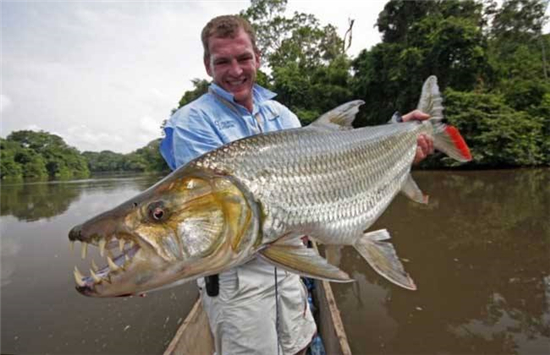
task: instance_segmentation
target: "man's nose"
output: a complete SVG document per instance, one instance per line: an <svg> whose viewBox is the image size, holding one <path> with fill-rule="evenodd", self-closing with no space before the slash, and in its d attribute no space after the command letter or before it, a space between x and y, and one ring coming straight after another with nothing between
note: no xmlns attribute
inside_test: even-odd
<svg viewBox="0 0 550 355"><path fill-rule="evenodd" d="M237 76L241 75L243 71L238 61L236 60L232 60L231 64L230 73L235 76Z"/></svg>

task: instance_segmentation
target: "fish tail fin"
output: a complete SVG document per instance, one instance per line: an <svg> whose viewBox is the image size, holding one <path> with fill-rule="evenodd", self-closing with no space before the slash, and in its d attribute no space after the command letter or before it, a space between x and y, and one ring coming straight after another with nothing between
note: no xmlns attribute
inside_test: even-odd
<svg viewBox="0 0 550 355"><path fill-rule="evenodd" d="M411 290L416 290L416 286L414 282L406 272L401 262L398 258L393 245L385 240L391 239L387 229L383 229L363 234L356 242L354 247L376 272L390 281L404 288Z"/></svg>
<svg viewBox="0 0 550 355"><path fill-rule="evenodd" d="M434 147L438 150L443 152L453 159L463 162L473 160L470 151L465 141L459 132L455 127L443 123L444 118L443 113L444 108L442 104L442 99L437 82L437 77L431 75L424 83L418 105L418 109L430 115L430 121L433 125L434 129Z"/></svg>

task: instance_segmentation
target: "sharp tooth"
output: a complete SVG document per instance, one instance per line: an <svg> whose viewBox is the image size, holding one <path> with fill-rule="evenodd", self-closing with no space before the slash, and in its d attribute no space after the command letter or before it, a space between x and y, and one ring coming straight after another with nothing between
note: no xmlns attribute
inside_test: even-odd
<svg viewBox="0 0 550 355"><path fill-rule="evenodd" d="M98 283L102 281L101 278L98 277L92 269L90 269L90 274L93 279L96 283Z"/></svg>
<svg viewBox="0 0 550 355"><path fill-rule="evenodd" d="M94 260L92 258L92 269L97 272L98 270L98 268Z"/></svg>
<svg viewBox="0 0 550 355"><path fill-rule="evenodd" d="M135 244L134 241L129 241L129 248L132 248L134 245Z"/></svg>
<svg viewBox="0 0 550 355"><path fill-rule="evenodd" d="M70 241L70 251L73 252L74 252L74 246L75 242L74 241Z"/></svg>
<svg viewBox="0 0 550 355"><path fill-rule="evenodd" d="M125 257L125 261L128 262L131 260L129 256L126 254L123 256Z"/></svg>
<svg viewBox="0 0 550 355"><path fill-rule="evenodd" d="M81 255L82 259L85 259L87 254L87 249L88 243L84 242L82 242L81 247Z"/></svg>
<svg viewBox="0 0 550 355"><path fill-rule="evenodd" d="M113 261L110 257L107 257L108 264L111 271L117 271L119 268Z"/></svg>
<svg viewBox="0 0 550 355"><path fill-rule="evenodd" d="M104 256L105 246L106 244L106 240L105 239L101 239L99 242L100 255L103 256Z"/></svg>
<svg viewBox="0 0 550 355"><path fill-rule="evenodd" d="M119 248L120 252L123 252L125 241L122 239L120 239L119 242Z"/></svg>
<svg viewBox="0 0 550 355"><path fill-rule="evenodd" d="M75 265L74 274L74 275L76 283L80 286L84 286L85 284L84 280L83 282L83 277L81 273L79 271L77 267Z"/></svg>

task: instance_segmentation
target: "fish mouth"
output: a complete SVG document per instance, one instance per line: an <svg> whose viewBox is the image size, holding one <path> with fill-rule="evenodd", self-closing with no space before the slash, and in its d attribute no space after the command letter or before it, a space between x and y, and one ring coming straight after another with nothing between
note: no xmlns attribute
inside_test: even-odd
<svg viewBox="0 0 550 355"><path fill-rule="evenodd" d="M70 249L74 251L74 245L75 241L79 241L81 245L81 259L89 261L89 274L83 274L76 265L73 272L77 286L76 288L79 293L88 296L98 295L97 288L100 285L105 286L112 283L114 277L118 277L130 268L134 258L141 250L140 245L134 241L135 237L131 234L125 233L118 233L108 237L95 236L84 241L80 230L80 226L76 226L69 234L70 244ZM99 257L100 262L96 263L95 257ZM94 247L92 250L90 246Z"/></svg>

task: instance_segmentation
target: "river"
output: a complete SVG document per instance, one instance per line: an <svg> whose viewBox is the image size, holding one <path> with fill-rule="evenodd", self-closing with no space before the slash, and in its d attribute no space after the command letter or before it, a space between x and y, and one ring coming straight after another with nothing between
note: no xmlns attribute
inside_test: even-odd
<svg viewBox="0 0 550 355"><path fill-rule="evenodd" d="M354 355L374 353L383 354L549 354L550 344L550 169L458 172L415 172L415 178L424 192L430 195L430 203L426 206L416 204L403 197L398 197L373 228L388 228L399 256L418 286L418 291L407 291L392 285L375 274L353 249L343 248L340 253L340 266L358 281L350 284L332 284ZM193 283L136 297L115 299L95 299L82 296L75 291L72 270L76 264L84 272L79 250L70 251L67 234L71 227L127 199L148 187L159 178L152 176L102 178L78 181L18 184L1 183L1 353L78 354L161 354L197 297L196 287Z"/></svg>

